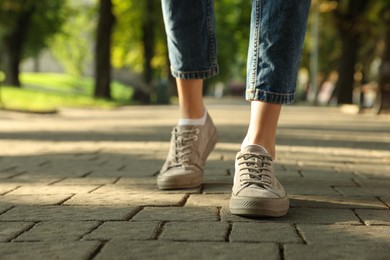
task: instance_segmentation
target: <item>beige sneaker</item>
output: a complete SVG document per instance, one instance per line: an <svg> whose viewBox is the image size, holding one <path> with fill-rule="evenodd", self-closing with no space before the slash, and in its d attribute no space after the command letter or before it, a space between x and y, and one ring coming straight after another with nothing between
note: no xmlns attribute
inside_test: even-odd
<svg viewBox="0 0 390 260"><path fill-rule="evenodd" d="M160 171L157 180L158 189L177 189L192 188L200 186L203 180L203 171L206 159L213 149L217 141L217 132L212 120L208 114L207 115L206 123L202 126L177 126L173 128L169 153L165 163Z"/></svg>
<svg viewBox="0 0 390 260"><path fill-rule="evenodd" d="M273 172L273 166L272 157L267 153L265 149L257 145L249 145L239 152L236 157L234 182L230 204L230 210L232 214L247 216L268 217L280 217L287 213L289 206L289 201L286 193L283 187L276 178Z"/></svg>

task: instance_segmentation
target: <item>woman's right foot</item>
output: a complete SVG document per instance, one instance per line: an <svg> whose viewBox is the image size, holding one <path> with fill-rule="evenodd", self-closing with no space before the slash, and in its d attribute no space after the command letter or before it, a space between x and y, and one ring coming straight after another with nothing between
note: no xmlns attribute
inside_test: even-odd
<svg viewBox="0 0 390 260"><path fill-rule="evenodd" d="M181 189L198 187L202 184L203 178L203 171L207 157L213 149L217 141L217 133L215 125L208 114L204 125L189 125L177 126L173 128L169 152L166 160L157 178L157 184L160 189Z"/></svg>

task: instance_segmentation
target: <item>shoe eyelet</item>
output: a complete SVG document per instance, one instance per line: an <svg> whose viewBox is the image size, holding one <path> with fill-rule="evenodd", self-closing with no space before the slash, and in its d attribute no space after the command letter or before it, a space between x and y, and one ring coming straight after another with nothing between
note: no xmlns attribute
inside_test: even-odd
<svg viewBox="0 0 390 260"><path fill-rule="evenodd" d="M199 128L195 128L197 129L195 130L198 135L200 133L200 129Z"/></svg>
<svg viewBox="0 0 390 260"><path fill-rule="evenodd" d="M194 136L194 141L197 141L198 140L198 136Z"/></svg>

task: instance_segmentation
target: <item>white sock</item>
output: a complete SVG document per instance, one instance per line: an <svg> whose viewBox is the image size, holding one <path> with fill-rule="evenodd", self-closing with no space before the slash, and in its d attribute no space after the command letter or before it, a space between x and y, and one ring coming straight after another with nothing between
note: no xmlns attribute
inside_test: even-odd
<svg viewBox="0 0 390 260"><path fill-rule="evenodd" d="M196 119L182 119L184 118L179 119L178 125L180 126L187 125L204 125L206 121L207 117L207 111L205 108L203 117Z"/></svg>
<svg viewBox="0 0 390 260"><path fill-rule="evenodd" d="M247 137L245 137L241 145L241 150L245 149L248 145ZM267 148L266 150L263 146L255 144L251 144L254 145L258 146L260 147L266 151L268 154Z"/></svg>

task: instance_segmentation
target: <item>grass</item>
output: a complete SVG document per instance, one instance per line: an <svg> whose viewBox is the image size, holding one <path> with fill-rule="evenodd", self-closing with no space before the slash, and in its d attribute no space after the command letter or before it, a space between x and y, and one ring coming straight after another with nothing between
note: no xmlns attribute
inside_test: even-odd
<svg viewBox="0 0 390 260"><path fill-rule="evenodd" d="M118 106L130 103L133 91L130 87L124 85L117 82L112 83L111 88L112 100L97 99L93 97L93 78L87 77L80 78L65 74L39 73L23 73L21 76L22 88L18 88L7 86L1 86L0 90L1 106L3 109L7 109L34 112L45 112L54 111L61 107L101 108L106 109L114 108Z"/></svg>

